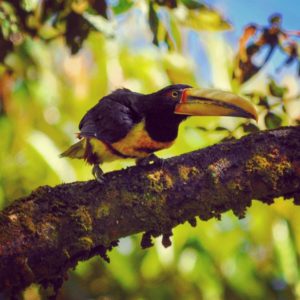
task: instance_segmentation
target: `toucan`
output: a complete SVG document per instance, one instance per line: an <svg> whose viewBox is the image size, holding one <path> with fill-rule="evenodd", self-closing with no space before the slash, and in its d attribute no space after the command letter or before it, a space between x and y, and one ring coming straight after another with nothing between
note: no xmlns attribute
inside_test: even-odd
<svg viewBox="0 0 300 300"><path fill-rule="evenodd" d="M154 152L170 147L177 138L180 123L190 116L227 116L248 118L257 120L257 114L253 105L245 99L232 93L213 89L194 88L184 84L171 85L151 94L141 94L124 88L116 90L103 98L84 115L79 125L78 141L60 155L66 157L82 159L93 166L92 173L99 182L103 182L103 173L99 165L104 162L112 161L117 159L130 158L136 159L137 164L143 165L159 161Z"/></svg>

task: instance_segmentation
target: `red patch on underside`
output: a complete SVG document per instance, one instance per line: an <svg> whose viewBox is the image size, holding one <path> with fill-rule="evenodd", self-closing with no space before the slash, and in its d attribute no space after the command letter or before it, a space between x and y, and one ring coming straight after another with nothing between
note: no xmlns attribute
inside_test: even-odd
<svg viewBox="0 0 300 300"><path fill-rule="evenodd" d="M148 135L144 136L142 136L138 141L136 147L135 145L135 149L139 151L148 153L152 153L159 150L167 148L173 143L171 142L158 142L150 139Z"/></svg>

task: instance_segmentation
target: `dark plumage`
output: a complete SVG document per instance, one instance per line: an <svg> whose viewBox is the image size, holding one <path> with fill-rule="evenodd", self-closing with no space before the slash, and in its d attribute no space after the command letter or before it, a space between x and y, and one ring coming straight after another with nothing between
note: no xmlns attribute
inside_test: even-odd
<svg viewBox="0 0 300 300"><path fill-rule="evenodd" d="M177 136L179 124L190 115L207 115L207 111L203 112L203 105L210 105L212 108L213 115L227 115L231 113L236 116L253 117L247 110L243 110L234 103L229 105L234 96L231 94L210 90L200 90L191 88L189 85L178 84L169 86L151 94L146 95L133 92L127 89L119 89L104 97L92 108L86 113L80 122L79 127L80 131L79 135L80 141L72 146L60 156L84 159L89 163L96 165L93 172L99 178L101 171L97 164L121 158L130 158L143 159L157 151L171 146ZM210 93L221 96L231 97L230 101L221 99L215 99L211 100ZM231 110L236 107L236 111L230 112L228 106Z"/></svg>
<svg viewBox="0 0 300 300"><path fill-rule="evenodd" d="M186 117L175 115L174 112L175 107L180 98L178 92L178 99L170 101L165 101L165 97L172 91L176 90L180 91L191 86L185 85L173 85L165 88L155 93L149 95L145 95L133 92L127 89L119 89L101 99L92 109L88 111L79 124L80 134L83 137L95 137L107 143L113 143L125 137L133 126L145 118L146 128L152 138L158 141L169 141L176 138L175 129L174 125L178 125ZM172 135L168 130L172 127Z"/></svg>

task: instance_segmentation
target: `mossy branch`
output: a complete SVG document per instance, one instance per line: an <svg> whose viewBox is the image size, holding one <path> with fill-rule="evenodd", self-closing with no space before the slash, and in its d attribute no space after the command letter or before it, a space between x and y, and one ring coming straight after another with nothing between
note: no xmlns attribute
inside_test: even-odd
<svg viewBox="0 0 300 300"><path fill-rule="evenodd" d="M145 231L142 241L142 247L151 246L151 237L163 234L163 244L168 247L172 228L188 220L194 226L196 215L205 220L215 217L219 218L221 213L231 210L239 217L244 217L246 208L250 206L252 198L270 204L275 197L295 198L295 205L299 203L300 187L300 127L288 127L280 129L255 133L238 140L227 141L208 148L165 160L163 165L151 165L144 167L132 167L125 170L105 174L105 184L101 185L95 181L79 182L59 185L54 187L44 186L39 188L30 195L15 202L0 213L0 290L15 293L35 282L46 286L51 284L59 288L68 269L74 267L78 262L99 254L107 260L106 251L117 244L119 238Z"/></svg>

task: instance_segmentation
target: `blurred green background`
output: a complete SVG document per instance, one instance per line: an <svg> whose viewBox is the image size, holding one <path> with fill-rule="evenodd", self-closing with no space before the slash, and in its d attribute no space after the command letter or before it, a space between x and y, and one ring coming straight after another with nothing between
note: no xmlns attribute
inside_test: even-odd
<svg viewBox="0 0 300 300"><path fill-rule="evenodd" d="M161 157L170 157L211 145L227 138L237 138L250 132L287 125L296 125L300 123L299 78L299 26L295 13L300 8L297 1L290 1L288 5L282 1L201 1L189 0L157 1L151 0L70 1L22 0L24 1L0 1L0 133L0 208L4 207L42 185L55 185L65 182L92 179L91 170L84 162L58 158L59 154L75 141L79 122L84 113L102 97L116 88L124 87L143 93L153 92L171 83L184 83L196 86L221 88L243 94L256 104L259 112L259 124L232 118L191 118L181 126L178 140L172 148L157 153ZM231 213L223 214L222 220L199 221L196 229L185 223L175 229L171 247L164 249L159 237L152 248L141 251L139 235L121 239L120 245L109 254L112 263L107 264L99 257L78 264L75 270L70 272L58 299L202 299L207 300L282 299L300 299L300 272L299 268L300 242L300 209L291 202L279 199L270 207L255 201L243 220L239 220ZM47 293L32 285L23 295L26 300L44 299ZM102 165L105 172L123 168L135 164L130 159ZM275 21L269 20L272 13L281 13ZM255 23L254 34L248 25Z"/></svg>

